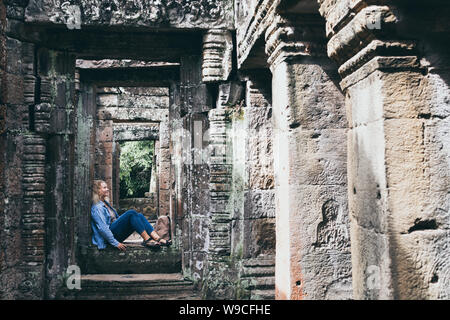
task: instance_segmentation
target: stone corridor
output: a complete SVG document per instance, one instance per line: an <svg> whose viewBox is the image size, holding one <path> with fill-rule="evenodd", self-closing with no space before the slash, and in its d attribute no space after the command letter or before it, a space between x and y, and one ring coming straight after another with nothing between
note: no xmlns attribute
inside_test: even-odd
<svg viewBox="0 0 450 320"><path fill-rule="evenodd" d="M450 157L449 22L450 4L445 0L388 0L148 0L0 0L0 299L236 299L249 300L446 299L450 297ZM134 207L153 224L161 216L170 216L173 245L155 252L141 246L137 233L127 239L125 253L112 247L99 251L91 242L90 212L93 180L105 180L111 190L111 203L121 212ZM120 192L123 145L130 142L152 143L151 179L144 194L125 196ZM70 288L67 282L74 267L81 272L81 290Z"/></svg>

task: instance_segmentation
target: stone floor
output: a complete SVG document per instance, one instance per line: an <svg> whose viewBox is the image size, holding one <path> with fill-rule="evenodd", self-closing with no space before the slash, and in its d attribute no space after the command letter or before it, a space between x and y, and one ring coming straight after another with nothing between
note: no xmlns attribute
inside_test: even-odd
<svg viewBox="0 0 450 320"><path fill-rule="evenodd" d="M97 274L83 275L81 278L81 290L76 292L72 292L64 298L79 300L180 300L198 300L201 298L198 292L195 290L192 282L183 278L182 273L174 273L172 274Z"/></svg>
<svg viewBox="0 0 450 320"><path fill-rule="evenodd" d="M162 247L155 251L141 245L142 239L137 233L134 233L124 241L127 247L126 251L122 252L110 246L104 250L99 250L93 246L87 249L82 268L81 285L81 291L62 292L61 299L90 300L174 300L178 299L189 300L201 300L201 294L196 290L193 282L183 277L181 265L181 253L175 246L167 247Z"/></svg>

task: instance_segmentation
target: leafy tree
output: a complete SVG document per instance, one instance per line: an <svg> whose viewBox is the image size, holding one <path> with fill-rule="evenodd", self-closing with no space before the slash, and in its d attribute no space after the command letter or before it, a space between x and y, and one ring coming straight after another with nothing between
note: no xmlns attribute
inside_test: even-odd
<svg viewBox="0 0 450 320"><path fill-rule="evenodd" d="M127 198L144 197L145 192L149 192L149 187L151 174L154 150L154 141L128 141L120 144L121 151L120 158L120 198Z"/></svg>

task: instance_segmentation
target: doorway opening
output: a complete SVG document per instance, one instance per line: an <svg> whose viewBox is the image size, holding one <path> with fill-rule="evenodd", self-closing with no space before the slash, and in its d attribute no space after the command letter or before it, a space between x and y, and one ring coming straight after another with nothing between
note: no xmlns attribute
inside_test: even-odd
<svg viewBox="0 0 450 320"><path fill-rule="evenodd" d="M120 199L142 198L156 192L155 175L156 171L154 158L155 154L154 149L155 143L151 140L147 141L127 141L119 143L120 149L120 160L119 176L120 180L119 184L120 195Z"/></svg>
<svg viewBox="0 0 450 320"><path fill-rule="evenodd" d="M118 158L119 176L119 213L121 214L130 208L133 208L144 215L150 220L156 220L158 215L158 204L157 175L155 145L156 140L144 140L140 141L124 141L119 143L119 154Z"/></svg>

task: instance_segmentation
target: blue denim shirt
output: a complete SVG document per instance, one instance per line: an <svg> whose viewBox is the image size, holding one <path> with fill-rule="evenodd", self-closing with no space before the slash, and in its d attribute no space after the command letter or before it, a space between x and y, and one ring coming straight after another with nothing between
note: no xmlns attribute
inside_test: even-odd
<svg viewBox="0 0 450 320"><path fill-rule="evenodd" d="M91 225L93 230L92 241L99 249L106 249L106 241L112 245L116 247L119 243L114 237L109 227L111 224L111 217L107 208L104 202L100 201L91 207ZM117 218L119 217L115 209L108 203L108 205L113 211Z"/></svg>

